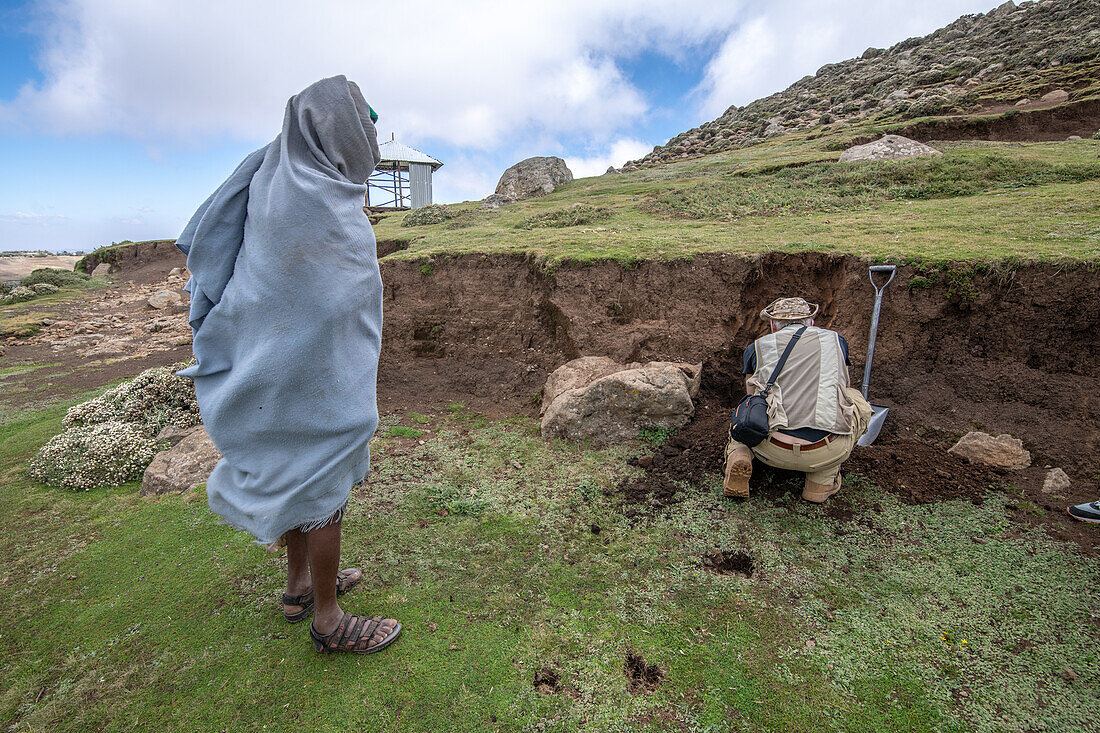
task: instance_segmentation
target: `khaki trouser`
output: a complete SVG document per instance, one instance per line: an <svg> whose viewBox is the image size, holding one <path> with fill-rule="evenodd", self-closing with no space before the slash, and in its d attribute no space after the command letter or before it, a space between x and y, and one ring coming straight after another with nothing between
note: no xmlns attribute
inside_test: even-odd
<svg viewBox="0 0 1100 733"><path fill-rule="evenodd" d="M727 443L725 454L728 462L730 454L739 448L746 449L765 464L782 469L805 472L807 481L823 485L832 485L840 469L841 464L849 457L858 440L866 431L872 412L871 407L857 390L846 388L849 398L855 406L855 428L851 435L839 435L826 445L809 450L802 450L803 446L793 445L789 448L776 446L768 439L751 448L731 439Z"/></svg>

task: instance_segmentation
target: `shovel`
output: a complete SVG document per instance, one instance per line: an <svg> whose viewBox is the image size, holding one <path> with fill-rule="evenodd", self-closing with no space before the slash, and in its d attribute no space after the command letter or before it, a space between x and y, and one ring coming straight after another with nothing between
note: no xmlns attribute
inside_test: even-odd
<svg viewBox="0 0 1100 733"><path fill-rule="evenodd" d="M869 278L875 290L875 300L870 332L866 363L862 383L862 393L864 398L868 399L869 382L875 345L883 291L896 276L896 265L878 265L869 267ZM857 442L859 446L868 446L872 444L879 434L890 408L882 406L872 405L873 412L867 431L861 436ZM889 273L888 279L880 286L875 283L875 273Z"/></svg>

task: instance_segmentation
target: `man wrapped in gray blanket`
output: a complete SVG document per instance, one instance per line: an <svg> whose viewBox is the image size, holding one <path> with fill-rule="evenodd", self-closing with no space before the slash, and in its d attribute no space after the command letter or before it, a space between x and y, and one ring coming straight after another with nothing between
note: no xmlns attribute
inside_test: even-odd
<svg viewBox="0 0 1100 733"><path fill-rule="evenodd" d="M369 469L369 443L377 426L376 382L382 323L382 288L373 231L363 209L367 178L379 161L374 114L356 84L338 76L316 82L288 101L281 133L269 144L251 154L196 212L176 244L187 256L195 364L180 373L193 380L204 425L223 456L207 482L208 503L228 524L252 533L263 545L287 545L288 581L282 600L285 620L293 623L314 616L309 633L318 652L374 653L394 642L402 630L396 619L359 617L342 611L336 599L363 578L360 569L339 570L342 521L352 487L363 480Z"/></svg>

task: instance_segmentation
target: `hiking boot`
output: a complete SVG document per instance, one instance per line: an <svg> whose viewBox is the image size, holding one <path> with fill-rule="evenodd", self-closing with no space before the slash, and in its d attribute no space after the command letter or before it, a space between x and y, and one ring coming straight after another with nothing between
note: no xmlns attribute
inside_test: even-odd
<svg viewBox="0 0 1100 733"><path fill-rule="evenodd" d="M802 496L803 499L814 503L823 503L841 488L841 477L839 471L832 484L819 484L806 479Z"/></svg>
<svg viewBox="0 0 1100 733"><path fill-rule="evenodd" d="M752 454L749 448L743 445L739 445L727 453L723 490L724 496L734 498L749 498L749 482L752 472Z"/></svg>
<svg viewBox="0 0 1100 733"><path fill-rule="evenodd" d="M1085 503L1068 507L1067 511L1073 518L1090 523L1100 523L1100 502L1094 501L1095 502Z"/></svg>

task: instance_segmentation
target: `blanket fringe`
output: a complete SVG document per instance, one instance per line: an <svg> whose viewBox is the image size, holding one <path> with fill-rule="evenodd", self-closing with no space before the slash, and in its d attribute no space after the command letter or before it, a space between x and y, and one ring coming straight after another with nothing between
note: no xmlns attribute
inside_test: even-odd
<svg viewBox="0 0 1100 733"><path fill-rule="evenodd" d="M322 529L334 523L340 522L346 510L346 504L333 514L326 518L301 525L296 529L306 533L316 530Z"/></svg>

